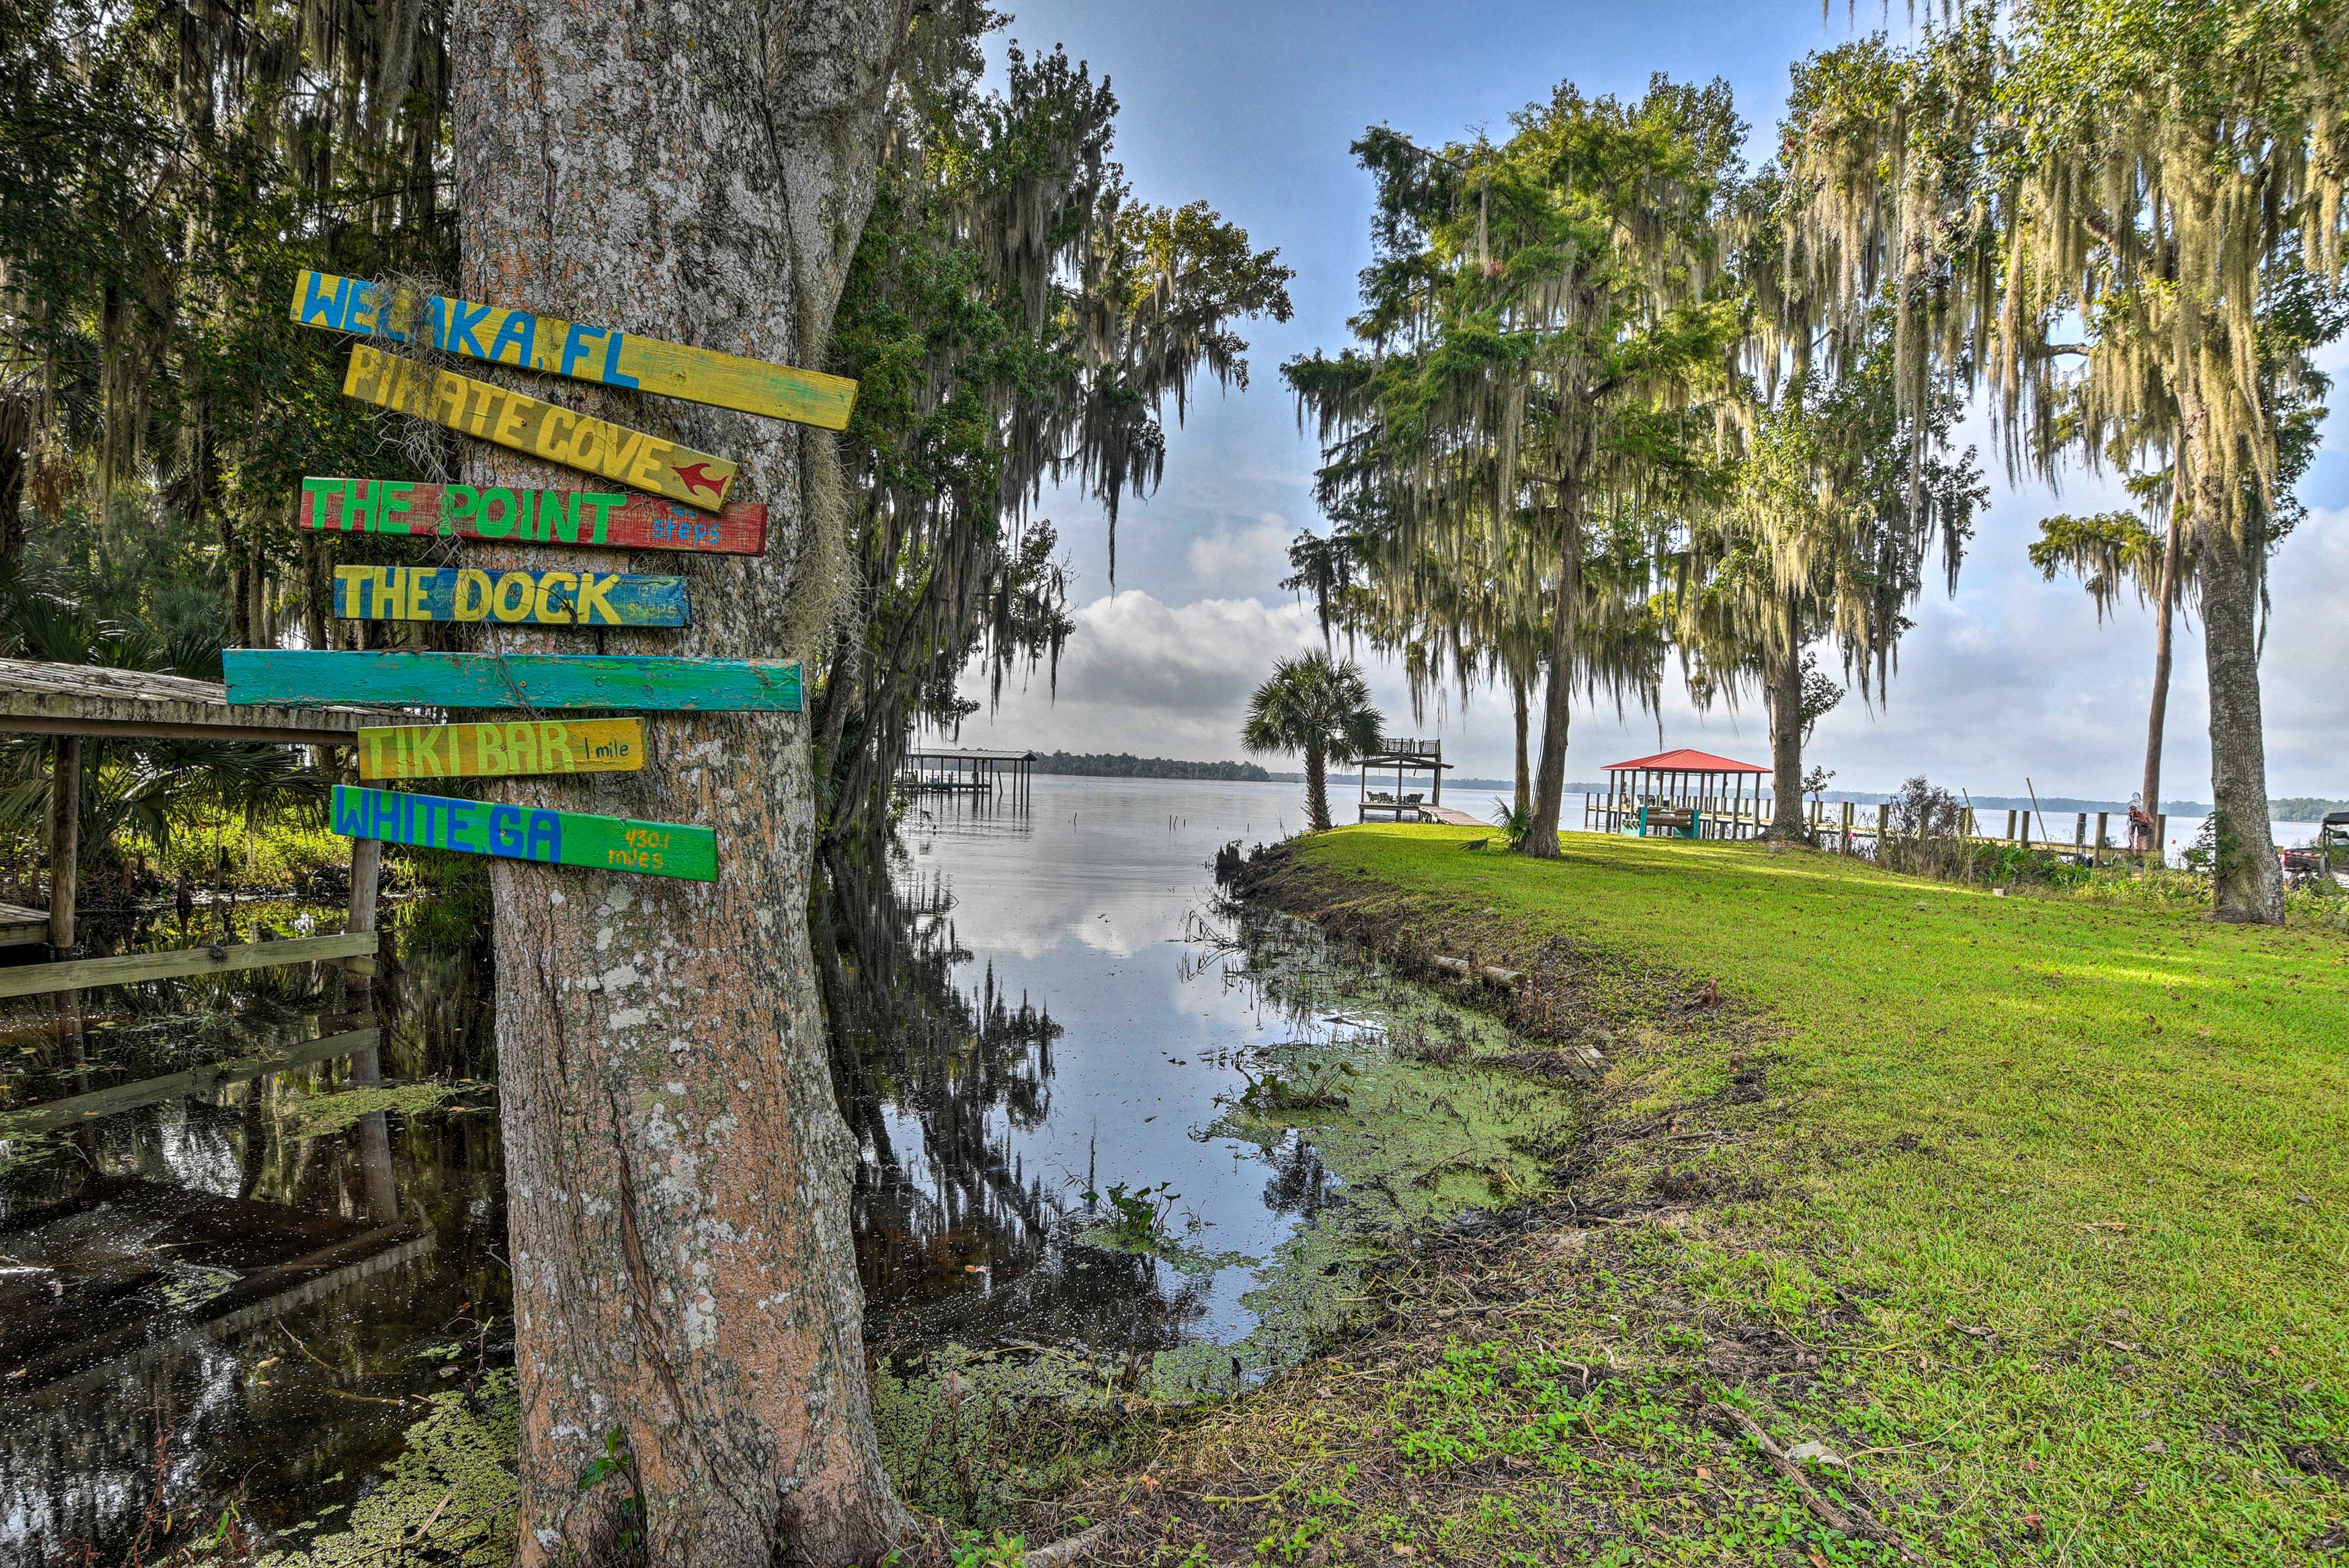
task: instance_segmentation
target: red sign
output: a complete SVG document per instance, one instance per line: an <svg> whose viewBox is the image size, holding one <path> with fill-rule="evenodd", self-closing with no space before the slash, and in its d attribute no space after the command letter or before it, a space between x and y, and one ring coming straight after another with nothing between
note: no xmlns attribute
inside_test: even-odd
<svg viewBox="0 0 2349 1568"><path fill-rule="evenodd" d="M304 480L300 507L301 524L313 529L637 550L759 555L764 552L768 508L762 504L731 503L714 514L650 495L622 492L575 492L314 476Z"/></svg>

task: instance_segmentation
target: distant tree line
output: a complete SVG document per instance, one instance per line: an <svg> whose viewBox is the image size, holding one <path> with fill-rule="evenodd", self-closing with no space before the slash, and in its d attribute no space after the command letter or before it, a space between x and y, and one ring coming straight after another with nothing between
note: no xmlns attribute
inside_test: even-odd
<svg viewBox="0 0 2349 1568"><path fill-rule="evenodd" d="M1079 753L1057 752L1039 754L1033 769L1036 773L1074 776L1130 777L1237 782L1273 782L1274 775L1257 764L1231 761L1204 762L1135 756L1129 753Z"/></svg>

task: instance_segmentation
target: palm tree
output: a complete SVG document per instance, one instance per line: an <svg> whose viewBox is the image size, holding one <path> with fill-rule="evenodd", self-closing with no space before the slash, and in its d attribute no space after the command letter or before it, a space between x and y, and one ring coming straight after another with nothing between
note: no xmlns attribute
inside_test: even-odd
<svg viewBox="0 0 2349 1568"><path fill-rule="evenodd" d="M1311 831L1325 831L1331 827L1325 772L1329 761L1349 762L1377 752L1382 718L1370 704L1370 690L1358 664L1351 659L1334 663L1325 652L1315 651L1279 661L1273 673L1254 693L1240 739L1250 753L1302 753L1305 762L1308 814Z"/></svg>

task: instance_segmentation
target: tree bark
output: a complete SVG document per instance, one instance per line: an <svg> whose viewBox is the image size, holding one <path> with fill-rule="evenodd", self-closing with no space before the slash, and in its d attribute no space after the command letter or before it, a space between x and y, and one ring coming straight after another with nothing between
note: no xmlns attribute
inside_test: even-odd
<svg viewBox="0 0 2349 1568"><path fill-rule="evenodd" d="M1515 811L1522 818L1530 813L1533 795L1528 744L1529 715L1526 679L1521 673L1512 670L1509 679L1514 711L1515 737Z"/></svg>
<svg viewBox="0 0 2349 1568"><path fill-rule="evenodd" d="M2201 531L2199 559L2209 693L2213 796L2220 851L2214 869L2215 919L2230 922L2280 924L2283 921L2283 885L2269 818L2259 667L2258 618L2264 566L2264 541L2254 526L2240 537L2216 519Z"/></svg>
<svg viewBox="0 0 2349 1568"><path fill-rule="evenodd" d="M1793 599L1787 599L1781 625L1782 648L1775 655L1770 691L1771 739L1773 761L1774 815L1764 837L1785 842L1806 842L1810 834L1805 820L1802 757L1802 649L1799 634L1799 619Z"/></svg>
<svg viewBox="0 0 2349 1568"><path fill-rule="evenodd" d="M1307 803L1310 830L1317 832L1328 831L1332 826L1328 799L1325 744L1318 738L1310 738L1304 748L1304 769L1306 777Z"/></svg>
<svg viewBox="0 0 2349 1568"><path fill-rule="evenodd" d="M1537 857L1557 858L1561 853L1559 828L1571 711L1571 696L1575 662L1576 612L1579 590L1578 564L1569 559L1561 574L1560 589L1554 615L1544 698L1544 722L1535 788L1532 820L1519 852Z"/></svg>
<svg viewBox="0 0 2349 1568"><path fill-rule="evenodd" d="M497 1014L523 1410L520 1463L523 1568L608 1558L626 1482L581 1490L579 1474L615 1434L633 1457L649 1561L698 1568L874 1561L910 1538L913 1521L891 1493L872 1430L848 1207L854 1150L833 1099L807 925L815 825L806 722L796 713L656 715L643 772L499 783L501 800L709 826L719 837L719 877L708 884L496 861ZM460 0L454 115L465 296L781 363L819 366L846 266L872 199L890 71L908 26L907 0L842 0L788 11L758 0L686 0L655 10L611 0ZM811 658L817 649L792 645L791 592L839 498L833 438L803 427L652 397L538 379L533 394L741 461L737 496L771 508L766 556L621 559L586 551L475 552L476 564L682 572L691 577L691 628L599 633L608 652ZM580 487L582 481L474 445L466 466L471 482ZM495 628L495 648L585 650L557 632Z"/></svg>
<svg viewBox="0 0 2349 1568"><path fill-rule="evenodd" d="M2141 789L2142 807L2148 819L2158 820L2166 714L2173 666L2173 634L2182 559L2182 521L2173 515L2168 529L2158 588L2157 641L2147 727L2147 739Z"/></svg>

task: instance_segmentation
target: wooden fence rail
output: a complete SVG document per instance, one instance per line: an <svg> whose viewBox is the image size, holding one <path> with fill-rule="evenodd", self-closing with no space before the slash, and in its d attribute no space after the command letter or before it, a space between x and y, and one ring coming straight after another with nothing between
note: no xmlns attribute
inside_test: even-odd
<svg viewBox="0 0 2349 1568"><path fill-rule="evenodd" d="M0 998L43 994L164 979L227 972L323 961L342 961L347 969L371 968L378 938L370 931L227 946L220 945L107 958L33 964L0 970Z"/></svg>

